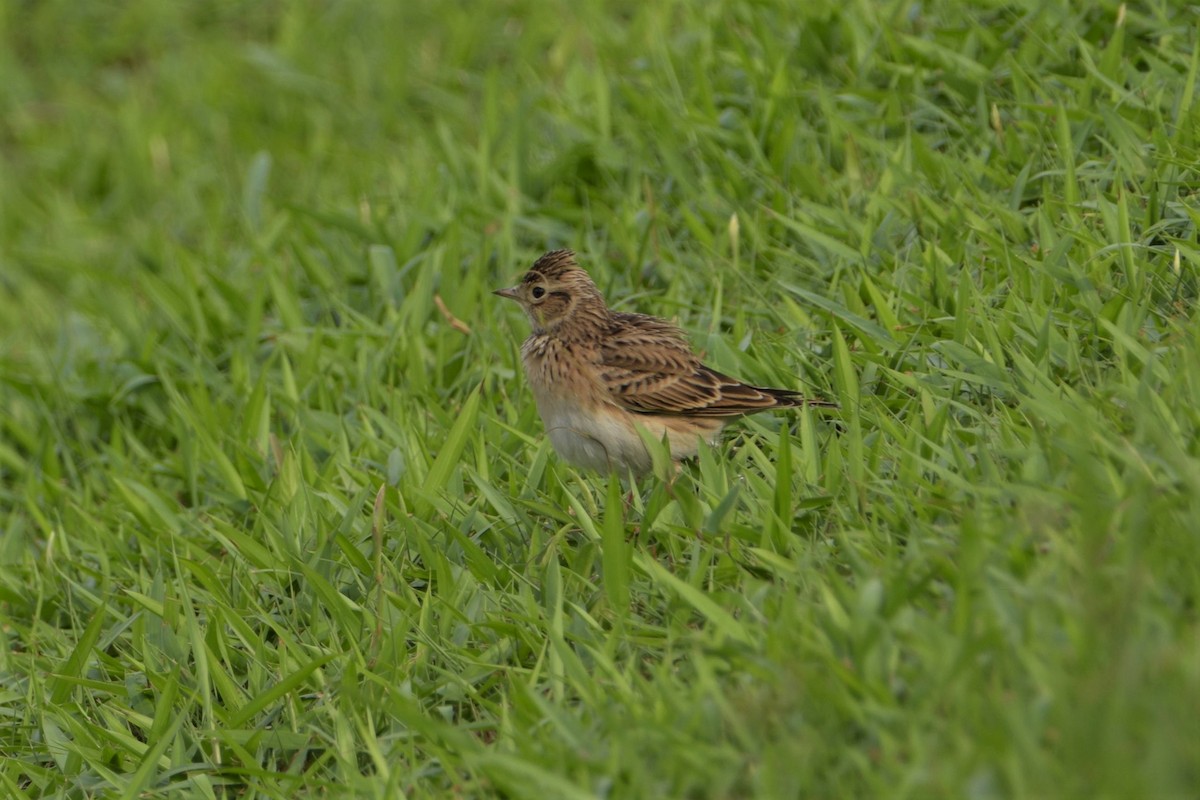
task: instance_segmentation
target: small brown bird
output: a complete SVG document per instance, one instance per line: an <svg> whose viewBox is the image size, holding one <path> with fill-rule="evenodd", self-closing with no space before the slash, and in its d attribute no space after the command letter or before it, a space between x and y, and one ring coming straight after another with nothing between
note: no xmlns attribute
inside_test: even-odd
<svg viewBox="0 0 1200 800"><path fill-rule="evenodd" d="M834 403L808 399L795 391L751 386L703 365L690 347L682 331L667 321L647 315L610 311L590 276L577 264L574 252L557 249L540 257L517 285L493 293L519 302L534 328L522 347L523 363L541 416L555 450L565 461L588 469L649 472L652 458L636 428L641 427L657 440L667 438L672 458L677 461L696 456L701 438L712 443L726 423L736 417L768 409L809 405L837 407Z"/></svg>

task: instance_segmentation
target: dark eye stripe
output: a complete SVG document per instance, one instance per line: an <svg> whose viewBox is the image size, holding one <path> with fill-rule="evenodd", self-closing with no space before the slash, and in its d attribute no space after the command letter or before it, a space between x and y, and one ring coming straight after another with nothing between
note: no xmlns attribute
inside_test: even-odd
<svg viewBox="0 0 1200 800"><path fill-rule="evenodd" d="M570 296L568 292L564 291L555 291L551 292L551 296L565 300L569 299Z"/></svg>

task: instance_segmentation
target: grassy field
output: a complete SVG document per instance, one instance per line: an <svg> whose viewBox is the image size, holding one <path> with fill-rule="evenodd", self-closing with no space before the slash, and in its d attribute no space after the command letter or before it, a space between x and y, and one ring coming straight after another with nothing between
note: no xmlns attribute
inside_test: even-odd
<svg viewBox="0 0 1200 800"><path fill-rule="evenodd" d="M1184 798L1200 787L1200 201L1200 16L1180 2L616 2L46 2L0 5L0 795L41 797ZM549 247L573 247L618 307L676 318L718 369L838 400L840 412L761 415L737 424L673 484L644 480L626 509L622 484L565 466L552 453L518 365L527 325L515 306L492 296Z"/></svg>

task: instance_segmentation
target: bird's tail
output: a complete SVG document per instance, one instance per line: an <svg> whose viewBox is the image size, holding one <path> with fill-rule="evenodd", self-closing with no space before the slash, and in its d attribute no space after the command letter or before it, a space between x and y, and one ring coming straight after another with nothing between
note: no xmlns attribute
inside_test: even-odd
<svg viewBox="0 0 1200 800"><path fill-rule="evenodd" d="M818 398L806 396L802 393L789 390L760 387L755 387L760 391L775 398L779 407L795 407L808 406L832 408L839 408L838 403Z"/></svg>

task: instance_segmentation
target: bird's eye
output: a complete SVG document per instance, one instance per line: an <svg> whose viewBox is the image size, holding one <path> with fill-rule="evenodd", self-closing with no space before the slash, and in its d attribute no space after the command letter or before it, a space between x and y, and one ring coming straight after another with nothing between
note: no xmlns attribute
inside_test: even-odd
<svg viewBox="0 0 1200 800"><path fill-rule="evenodd" d="M537 286L532 289L531 295L535 299L541 299L545 295L546 291L543 286Z"/></svg>

